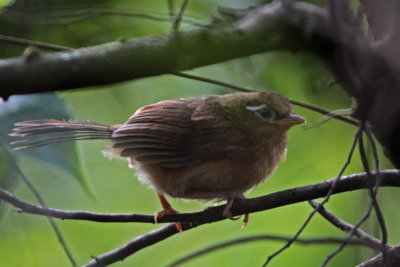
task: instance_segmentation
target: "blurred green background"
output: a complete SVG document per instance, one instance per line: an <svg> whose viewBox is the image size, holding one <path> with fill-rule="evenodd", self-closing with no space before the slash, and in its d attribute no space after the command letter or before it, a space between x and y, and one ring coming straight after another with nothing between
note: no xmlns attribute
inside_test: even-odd
<svg viewBox="0 0 400 267"><path fill-rule="evenodd" d="M139 213L152 214L160 209L158 198L152 190L139 183L125 161L105 159L100 151L106 146L102 141L83 142L55 145L36 150L13 153L24 172L38 189L48 205L54 208L112 213ZM13 36L71 47L82 47L113 41L121 37L132 38L167 32L171 29L171 21L157 21L130 16L111 15L95 16L86 15L78 16L83 11L113 10L139 12L168 18L168 1L93 1L43 1L0 1L4 8L0 15L0 34ZM8 102L0 103L1 137L7 143L11 140L7 135L16 121L41 118L76 118L108 124L122 123L141 106L167 99L229 93L234 91L222 87L170 75L155 77L85 90L74 90L51 94L11 97ZM338 86L329 86L333 79L320 61L311 55L285 52L270 52L194 70L192 73L239 85L282 93L292 99L318 105L331 110L351 107L351 101ZM269 179L246 196L255 197L286 189L321 181L336 176L347 157L356 128L339 121L332 120L309 130L296 126L290 131L287 159ZM249 225L241 231L242 222L228 220L203 226L173 237L141 251L112 266L162 266L188 253L219 242L257 234L293 235L302 224L312 210L306 202L250 215ZM17 213L9 204L3 204L0 215L0 266L71 266L46 217ZM104 223L56 220L79 266L91 260L90 256L99 255L122 245L130 240L160 226L140 223ZM284 244L274 241L257 241L217 251L191 261L183 266L260 266L268 256ZM272 261L271 266L319 266L336 245L295 245ZM354 223L363 212L368 202L367 193L360 191L333 196L327 207L349 222ZM184 17L197 21L206 21L217 12L217 6L240 8L259 5L265 1L231 1L191 0ZM399 214L395 209L399 199L395 189L381 189L379 199L383 205L389 233L389 241L394 243L400 238ZM32 194L9 167L2 154L0 185L25 200L37 203ZM331 262L330 266L352 266L374 255L369 249L348 247ZM316 215L301 237L337 236L346 237L343 233ZM196 202L171 199L171 203L179 212L203 210L207 205ZM26 47L0 43L0 57L5 58L20 55ZM312 123L322 116L296 106L296 112ZM346 174L363 171L357 152ZM362 228L379 236L374 215ZM383 159L382 167L391 168L390 163ZM182 28L194 27L189 23L183 22ZM175 1L176 13L182 1ZM367 151L371 157L371 148L367 146ZM308 1L320 4L326 1ZM61 14L79 14L70 17Z"/></svg>

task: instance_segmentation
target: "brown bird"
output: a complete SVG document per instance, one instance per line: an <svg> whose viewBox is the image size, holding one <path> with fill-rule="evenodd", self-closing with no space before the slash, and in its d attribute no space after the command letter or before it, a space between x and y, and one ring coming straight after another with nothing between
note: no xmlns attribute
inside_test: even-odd
<svg viewBox="0 0 400 267"><path fill-rule="evenodd" d="M12 143L18 145L17 149L31 148L64 141L95 139L110 139L111 144L104 154L113 157L121 157L129 159L129 166L136 169L139 180L150 185L157 192L163 209L155 214L155 221L167 214L177 213L163 195L179 198L205 200L227 200L227 204L223 212L224 216L231 218L230 209L235 199L243 199L245 191L253 188L273 173L281 160L285 158L287 143L287 132L291 126L305 122L305 119L293 113L293 107L285 96L270 92L258 92L256 93L242 93L163 101L140 108L122 125L107 126L89 121L36 120L16 123L17 127L11 135L26 138ZM246 214L243 227L247 224L250 215ZM181 232L181 225L177 222L177 227Z"/></svg>

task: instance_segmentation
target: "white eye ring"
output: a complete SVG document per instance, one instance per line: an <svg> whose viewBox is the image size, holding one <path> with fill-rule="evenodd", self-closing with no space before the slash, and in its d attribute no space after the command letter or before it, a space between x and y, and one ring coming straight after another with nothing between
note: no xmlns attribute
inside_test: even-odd
<svg viewBox="0 0 400 267"><path fill-rule="evenodd" d="M246 106L245 108L250 111L254 112L258 117L265 121L271 121L275 119L275 113L271 110L264 104L257 106Z"/></svg>

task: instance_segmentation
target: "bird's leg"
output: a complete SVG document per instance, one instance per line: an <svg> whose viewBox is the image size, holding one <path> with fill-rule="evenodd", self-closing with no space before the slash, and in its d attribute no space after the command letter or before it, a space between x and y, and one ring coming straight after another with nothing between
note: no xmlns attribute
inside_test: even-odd
<svg viewBox="0 0 400 267"><path fill-rule="evenodd" d="M227 198L227 203L225 207L223 212L223 216L224 216L231 219L232 218L232 214L230 211L231 208L235 199L246 199L246 197L242 194L236 194L232 197ZM249 215L248 212L245 216L243 221L244 223L241 229L244 229L246 226L249 220ZM234 220L236 220L235 218Z"/></svg>
<svg viewBox="0 0 400 267"><path fill-rule="evenodd" d="M227 200L227 202L222 214L224 217L235 220L232 216L230 210L232 206L235 199L246 199L244 195L241 193L221 191L214 191L212 192L193 192L187 193L185 194L185 198L198 199L211 199L215 198L216 199L223 198ZM242 227L243 230L245 228L249 220L249 214L245 214L244 221L243 219L244 224Z"/></svg>
<svg viewBox="0 0 400 267"><path fill-rule="evenodd" d="M156 224L159 217L160 219L166 215L172 214L176 214L179 212L175 210L174 210L170 204L164 196L164 195L157 193L158 196L163 209L164 210L159 211L154 214L154 220ZM182 233L182 228L179 222L175 222L177 230L181 233Z"/></svg>

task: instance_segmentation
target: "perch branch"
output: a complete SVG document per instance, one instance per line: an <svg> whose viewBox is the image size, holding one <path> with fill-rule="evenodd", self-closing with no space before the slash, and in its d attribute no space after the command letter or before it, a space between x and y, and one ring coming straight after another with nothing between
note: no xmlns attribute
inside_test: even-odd
<svg viewBox="0 0 400 267"><path fill-rule="evenodd" d="M322 197L326 195L337 178L334 178L323 182L281 191L264 196L248 199L235 201L231 209L232 216L242 215L242 214L258 212ZM141 214L107 214L84 211L67 211L58 209L46 208L24 201L3 189L0 189L0 198L26 213L48 216L63 219L83 220L99 222L131 222L154 223L154 216ZM158 223L175 222L202 222L207 223L227 219L221 215L225 205L222 205L214 207L210 207L200 212L172 214L158 219ZM366 173L359 173L342 177L338 183L333 194L369 188L369 181ZM400 171L396 170L381 170L382 186L400 187ZM376 178L376 174L372 172L371 177L374 181Z"/></svg>

